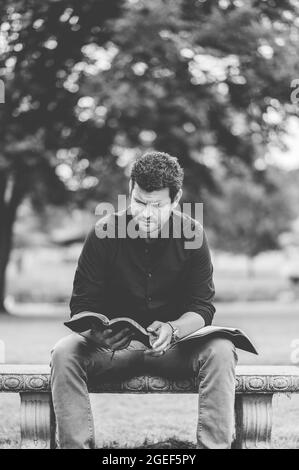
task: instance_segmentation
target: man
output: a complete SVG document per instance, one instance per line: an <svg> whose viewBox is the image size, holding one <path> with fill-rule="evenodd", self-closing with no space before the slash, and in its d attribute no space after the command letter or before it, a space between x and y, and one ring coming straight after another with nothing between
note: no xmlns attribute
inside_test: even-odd
<svg viewBox="0 0 299 470"><path fill-rule="evenodd" d="M213 268L206 236L201 223L175 209L182 195L183 171L176 158L162 152L150 152L137 159L133 165L130 181L130 204L127 210L111 214L102 219L88 235L78 262L70 305L72 316L82 312L92 312L103 313L109 317L128 316L136 320L150 332L152 349L148 349L140 342L135 340L127 329L114 335L111 329L100 331L95 328L81 335L74 333L60 340L52 350L51 369L52 395L57 424L57 443L60 448L93 448L95 444L94 429L87 384L115 378L119 379L148 372L169 377L183 377L193 374L198 378L199 388L197 438L197 448L230 448L233 438L234 424L235 370L237 359L235 348L230 340L222 338L185 342L172 345L173 341L211 323L215 312L212 302L214 297ZM192 226L194 237L203 241L198 245L187 245L184 229L188 224ZM117 228L125 222L125 227L131 227L124 236L119 236L118 230L114 230L114 236L102 236L103 230L112 227ZM132 236L132 226L136 224L139 236Z"/></svg>

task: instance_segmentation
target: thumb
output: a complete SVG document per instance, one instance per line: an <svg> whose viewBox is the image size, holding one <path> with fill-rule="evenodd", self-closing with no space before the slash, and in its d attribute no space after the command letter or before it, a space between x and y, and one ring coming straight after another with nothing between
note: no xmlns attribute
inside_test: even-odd
<svg viewBox="0 0 299 470"><path fill-rule="evenodd" d="M157 321L154 321L147 329L147 331L152 332L158 330L161 326L161 322Z"/></svg>

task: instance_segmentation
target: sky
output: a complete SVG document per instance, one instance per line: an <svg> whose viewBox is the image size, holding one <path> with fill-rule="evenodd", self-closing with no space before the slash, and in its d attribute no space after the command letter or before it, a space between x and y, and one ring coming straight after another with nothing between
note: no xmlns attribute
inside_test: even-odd
<svg viewBox="0 0 299 470"><path fill-rule="evenodd" d="M290 170L299 169L299 122L298 118L294 118L290 120L289 131L288 137L286 135L285 141L289 148L287 152L283 152L276 148L273 148L270 155L267 159L269 163L272 163L286 170Z"/></svg>

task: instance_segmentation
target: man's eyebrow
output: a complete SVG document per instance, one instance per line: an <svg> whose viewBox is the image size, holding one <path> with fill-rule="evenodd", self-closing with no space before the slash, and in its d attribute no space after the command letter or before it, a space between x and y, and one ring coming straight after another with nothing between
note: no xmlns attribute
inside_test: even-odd
<svg viewBox="0 0 299 470"><path fill-rule="evenodd" d="M135 201L143 204L146 204L144 203L146 202L142 201L135 196L134 195L134 199L137 200Z"/></svg>
<svg viewBox="0 0 299 470"><path fill-rule="evenodd" d="M135 196L134 195L134 200L135 198L136 202L139 202L143 204L147 204L146 203L145 201L142 201ZM159 200L157 201L155 201L151 204L157 204L162 202L164 201Z"/></svg>

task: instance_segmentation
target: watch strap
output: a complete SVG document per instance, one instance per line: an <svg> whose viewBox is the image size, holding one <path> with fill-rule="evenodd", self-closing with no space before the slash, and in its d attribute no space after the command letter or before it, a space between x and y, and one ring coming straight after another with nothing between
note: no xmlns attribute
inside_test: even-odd
<svg viewBox="0 0 299 470"><path fill-rule="evenodd" d="M178 328L174 327L171 323L170 321L166 322L171 326L172 330L172 334L171 343L172 343L178 340L179 339L178 332L179 332Z"/></svg>

